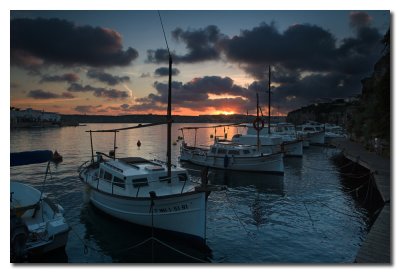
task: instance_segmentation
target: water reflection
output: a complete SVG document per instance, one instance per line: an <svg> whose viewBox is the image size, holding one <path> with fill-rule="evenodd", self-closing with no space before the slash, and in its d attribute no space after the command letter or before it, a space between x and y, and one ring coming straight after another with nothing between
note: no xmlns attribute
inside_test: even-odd
<svg viewBox="0 0 400 273"><path fill-rule="evenodd" d="M114 218L104 213L96 208L90 203L86 203L81 210L80 221L85 227L85 232L84 239L90 246L88 251L94 251L103 256L103 261L107 262L107 258L111 257L112 262L127 263L149 263L153 262L160 263L190 263L202 261L209 262L211 257L211 250L205 245L199 246L176 235L159 230L137 225ZM159 240L168 245L168 246L153 240L147 240L153 235Z"/></svg>
<svg viewBox="0 0 400 273"><path fill-rule="evenodd" d="M225 185L230 188L247 187L253 187L259 192L274 195L284 196L284 176L280 175L263 173L246 172L227 170L209 169L208 179L210 184L215 185ZM181 166L188 169L190 174L195 177L198 177L203 169L204 168L187 162L182 162Z"/></svg>

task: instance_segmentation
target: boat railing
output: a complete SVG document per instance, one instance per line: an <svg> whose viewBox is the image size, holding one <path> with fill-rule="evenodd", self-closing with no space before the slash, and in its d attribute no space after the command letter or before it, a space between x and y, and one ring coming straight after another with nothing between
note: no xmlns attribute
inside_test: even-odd
<svg viewBox="0 0 400 273"><path fill-rule="evenodd" d="M93 181L97 181L97 183L96 188L99 189L99 184L101 179L102 180L107 183L111 184L111 194L114 195L114 186L116 186L120 188L126 188L127 184L126 182L120 182L109 180L110 179L101 178L96 174L86 174L86 181L90 181L88 179L92 180ZM147 180L146 186L149 184L147 183L166 182L173 178L171 177L164 177L161 179L157 179ZM134 188L137 188L136 195L137 198L141 188L143 188L143 185L134 184L132 180L130 183ZM188 179L186 179L183 183L181 190L182 194L187 183Z"/></svg>

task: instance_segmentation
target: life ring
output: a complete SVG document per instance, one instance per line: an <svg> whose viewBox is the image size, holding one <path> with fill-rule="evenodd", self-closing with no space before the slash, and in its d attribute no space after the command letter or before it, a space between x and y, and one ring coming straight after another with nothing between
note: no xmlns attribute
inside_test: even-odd
<svg viewBox="0 0 400 273"><path fill-rule="evenodd" d="M264 128L264 121L259 117L257 117L253 122L253 126L255 130L260 131ZM261 123L261 127L260 125Z"/></svg>

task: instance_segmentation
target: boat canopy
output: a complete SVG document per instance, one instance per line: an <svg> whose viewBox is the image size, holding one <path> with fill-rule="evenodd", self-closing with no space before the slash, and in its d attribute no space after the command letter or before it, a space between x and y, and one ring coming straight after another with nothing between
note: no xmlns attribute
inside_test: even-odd
<svg viewBox="0 0 400 273"><path fill-rule="evenodd" d="M51 160L53 156L53 152L49 150L38 150L36 151L30 151L14 153L10 153L10 166L19 166L33 164L42 163L47 162Z"/></svg>
<svg viewBox="0 0 400 273"><path fill-rule="evenodd" d="M165 122L161 122L145 124L140 124L135 126L120 128L115 129L97 130L93 130L85 131L90 133L99 132L113 132L115 133L121 131L135 129L147 127L156 126L170 123L167 121Z"/></svg>

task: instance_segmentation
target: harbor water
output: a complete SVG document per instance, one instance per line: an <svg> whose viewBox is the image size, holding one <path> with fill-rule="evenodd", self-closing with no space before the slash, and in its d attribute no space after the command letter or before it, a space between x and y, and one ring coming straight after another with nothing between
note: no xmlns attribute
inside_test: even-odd
<svg viewBox="0 0 400 273"><path fill-rule="evenodd" d="M209 170L209 184L227 185L227 191L211 192L207 205L207 233L206 246L199 247L184 239L118 220L99 211L89 203L85 186L78 178L77 168L91 157L89 130L107 129L131 126L136 124L90 124L86 126L11 130L10 138L11 152L48 149L58 151L63 157L63 162L57 165L51 163L51 175L43 185L46 164L29 165L9 168L11 179L23 181L44 191L64 208L66 218L71 229L65 250L32 259L33 262L95 263L146 263L150 262L169 263L190 263L194 262L272 264L305 263L353 263L358 250L370 227L373 210L364 206L363 197L355 193L360 181L353 185L351 176L344 174L338 161L338 149L312 146L304 151L303 158L284 158L284 175L277 175ZM118 132L116 140L116 156L139 156L148 159L166 160L166 125ZM242 130L228 126L225 131L221 128L216 132L212 129L199 129L195 138L194 131L185 131L185 139L192 145L208 145L212 143L211 134L232 136ZM93 150L108 153L114 147L114 133L94 133L93 138ZM200 167L185 163L183 167L188 168L192 179L200 181ZM179 128L187 126L207 126L212 124L173 124L173 141L181 135ZM172 163L179 165L179 148L181 141L172 146ZM153 233L159 241L146 241ZM136 147L139 139L142 147Z"/></svg>

